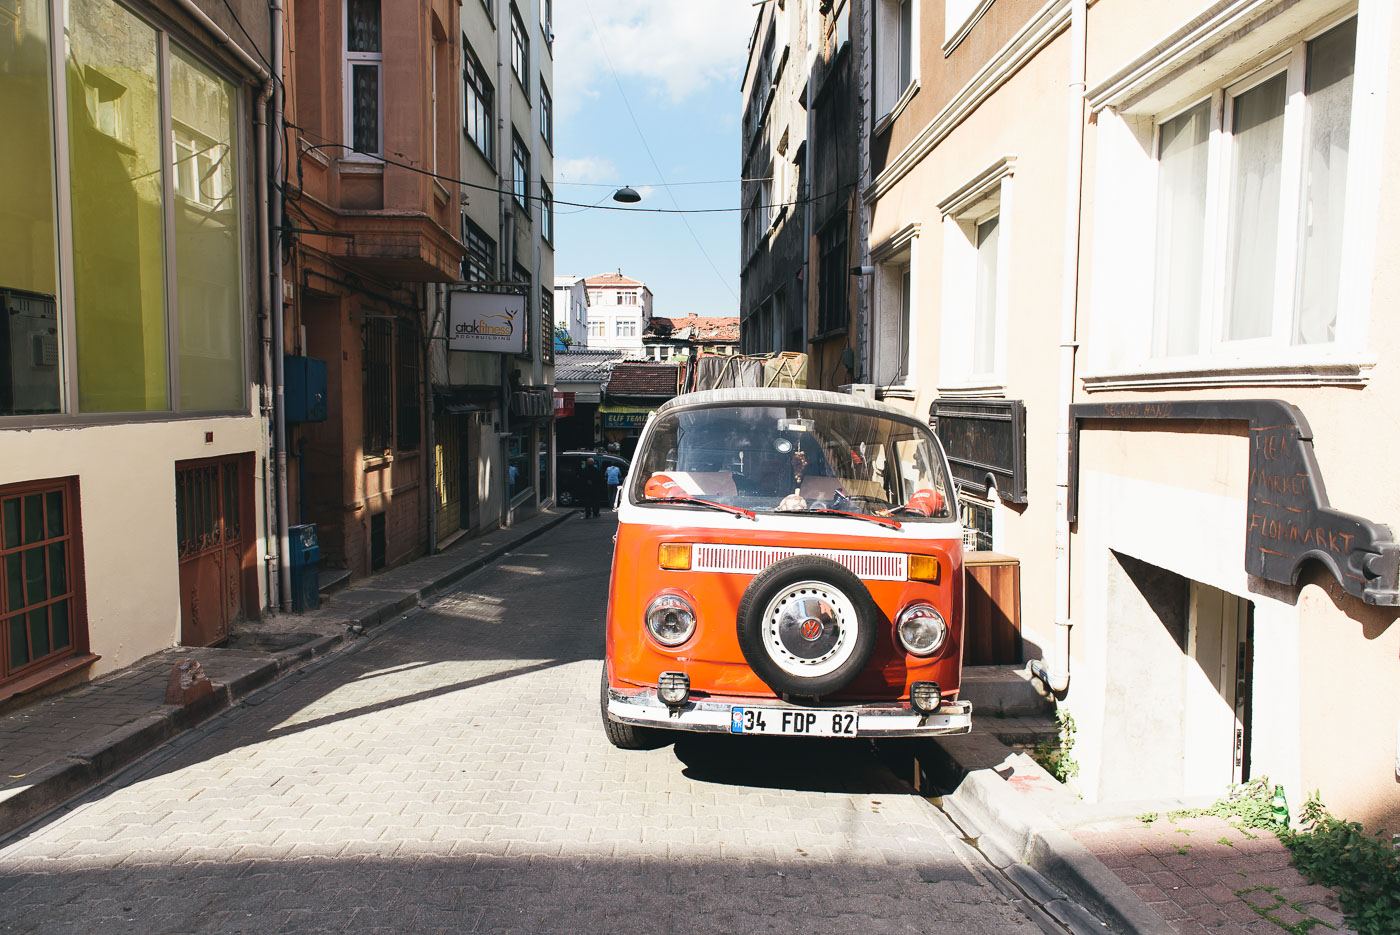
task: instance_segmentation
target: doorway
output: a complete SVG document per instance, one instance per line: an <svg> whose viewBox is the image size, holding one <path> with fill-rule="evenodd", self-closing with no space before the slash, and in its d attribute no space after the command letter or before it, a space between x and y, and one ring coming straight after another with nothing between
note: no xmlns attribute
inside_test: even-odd
<svg viewBox="0 0 1400 935"><path fill-rule="evenodd" d="M226 640L230 625L244 618L256 601L254 570L254 541L251 488L251 455L239 455L176 463L176 495L181 627L180 639L183 645L206 646Z"/></svg>
<svg viewBox="0 0 1400 935"><path fill-rule="evenodd" d="M1187 654L1196 664L1188 670L1186 701L1186 784L1188 792L1215 793L1227 785L1250 779L1250 740L1253 640L1253 603L1212 587L1193 581L1191 589Z"/></svg>

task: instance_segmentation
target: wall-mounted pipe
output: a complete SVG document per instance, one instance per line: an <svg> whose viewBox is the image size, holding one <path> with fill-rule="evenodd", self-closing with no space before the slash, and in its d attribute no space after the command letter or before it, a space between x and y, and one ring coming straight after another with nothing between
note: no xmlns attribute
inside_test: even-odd
<svg viewBox="0 0 1400 935"><path fill-rule="evenodd" d="M1042 660L1033 662L1029 670L1057 695L1066 691L1070 684L1071 578L1070 557L1069 478L1070 408L1074 398L1081 205L1084 139L1084 101L1086 66L1087 0L1072 0L1070 26L1070 66L1067 107L1067 152L1060 329L1057 416L1054 636L1048 665Z"/></svg>
<svg viewBox="0 0 1400 935"><path fill-rule="evenodd" d="M284 359L285 349L283 285L281 248L282 202L280 188L270 198L272 318L273 396L274 436L277 492L278 576L279 608L284 611L290 610L289 518L285 411L284 398ZM271 171L276 180L284 180L284 86L278 85L272 96L272 127L276 134ZM275 75L283 75L285 18L282 0L271 0L271 65Z"/></svg>

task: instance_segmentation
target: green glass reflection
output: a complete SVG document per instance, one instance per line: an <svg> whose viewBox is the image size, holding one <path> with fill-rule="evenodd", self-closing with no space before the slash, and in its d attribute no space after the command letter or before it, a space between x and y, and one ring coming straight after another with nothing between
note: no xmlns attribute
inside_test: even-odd
<svg viewBox="0 0 1400 935"><path fill-rule="evenodd" d="M54 650L64 649L71 645L72 639L68 611L68 600L63 600L51 606L53 645Z"/></svg>
<svg viewBox="0 0 1400 935"><path fill-rule="evenodd" d="M57 412L60 406L60 370L58 356L56 210L50 63L49 5L45 0L8 0L0 3L0 123L5 143L0 148L0 177L5 189L0 201L0 267L1 313L39 352L23 368L0 367L0 415Z"/></svg>
<svg viewBox="0 0 1400 935"><path fill-rule="evenodd" d="M239 207L236 132L237 94L234 86L208 71L178 47L171 46L170 79L174 165L176 267L180 356L180 407L186 410L236 410L244 407L243 348L241 302Z"/></svg>
<svg viewBox="0 0 1400 935"><path fill-rule="evenodd" d="M5 557L6 603L5 611L13 611L25 606L23 582L23 558L21 553L15 553Z"/></svg>
<svg viewBox="0 0 1400 935"><path fill-rule="evenodd" d="M24 552L26 604L32 605L45 601L48 597L48 580L46 571L45 550L42 547Z"/></svg>
<svg viewBox="0 0 1400 935"><path fill-rule="evenodd" d="M47 613L47 609L39 609L28 613L28 624L31 650L33 658L37 659L49 654L52 650Z"/></svg>
<svg viewBox="0 0 1400 935"><path fill-rule="evenodd" d="M163 215L163 182L158 83L157 39L155 30L110 0L68 0L67 56L68 120L79 404L83 411L110 412L168 409L167 342Z"/></svg>
<svg viewBox="0 0 1400 935"><path fill-rule="evenodd" d="M3 500L3 541L0 541L0 548L13 548L21 544L20 529L20 501L17 497Z"/></svg>
<svg viewBox="0 0 1400 935"><path fill-rule="evenodd" d="M35 494L24 497L24 540L25 544L41 541L44 537L44 529L43 520L44 516L42 495Z"/></svg>
<svg viewBox="0 0 1400 935"><path fill-rule="evenodd" d="M63 493L59 491L53 491L45 494L47 518L47 538L56 538L65 534L65 522L63 504Z"/></svg>
<svg viewBox="0 0 1400 935"><path fill-rule="evenodd" d="M66 573L65 543L54 543L48 546L49 589L48 596L53 597L66 593L68 589Z"/></svg>
<svg viewBox="0 0 1400 935"><path fill-rule="evenodd" d="M30 662L32 658L28 650L25 622L25 616L21 614L11 619L8 624L10 665L12 670L20 667Z"/></svg>

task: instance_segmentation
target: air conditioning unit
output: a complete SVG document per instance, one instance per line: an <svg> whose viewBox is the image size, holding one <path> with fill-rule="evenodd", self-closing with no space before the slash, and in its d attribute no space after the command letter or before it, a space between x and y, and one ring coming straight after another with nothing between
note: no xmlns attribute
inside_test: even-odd
<svg viewBox="0 0 1400 935"><path fill-rule="evenodd" d="M875 387L874 383L854 383L839 386L839 391L845 393L855 396L862 397L872 400L876 398Z"/></svg>

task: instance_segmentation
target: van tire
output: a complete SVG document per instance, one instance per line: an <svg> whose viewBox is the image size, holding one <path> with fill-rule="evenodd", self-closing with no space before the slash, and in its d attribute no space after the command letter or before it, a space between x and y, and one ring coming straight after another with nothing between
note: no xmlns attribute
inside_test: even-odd
<svg viewBox="0 0 1400 935"><path fill-rule="evenodd" d="M656 731L648 728L615 721L609 716L607 709L609 681L605 664L602 670L600 696L600 710L605 733L610 743L618 749L633 750L653 749L661 744Z"/></svg>
<svg viewBox="0 0 1400 935"><path fill-rule="evenodd" d="M864 670L874 652L880 620L879 609L865 586L853 572L833 560L821 556L800 555L775 563L754 577L745 591L738 607L736 626L740 649L752 670L777 694L811 698L822 697L842 690ZM795 674L780 666L764 642L764 616L771 602L786 589L803 581L817 582L840 593L854 609L854 643L846 659L835 669L811 677Z"/></svg>

